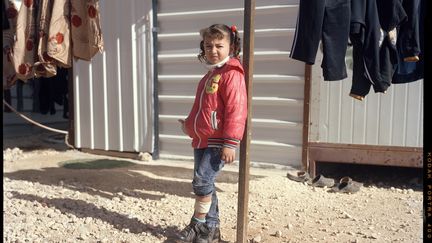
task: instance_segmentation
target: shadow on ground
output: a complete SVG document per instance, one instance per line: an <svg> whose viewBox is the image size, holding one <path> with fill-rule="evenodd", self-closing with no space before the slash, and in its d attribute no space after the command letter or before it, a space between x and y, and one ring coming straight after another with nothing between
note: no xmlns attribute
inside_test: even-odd
<svg viewBox="0 0 432 243"><path fill-rule="evenodd" d="M13 198L24 200L31 202L38 202L44 207L55 208L63 214L70 214L74 215L78 218L85 218L89 217L103 221L111 225L115 228L121 231L128 230L130 233L137 234L145 233L150 234L161 239L166 237L169 238L163 242L172 243L177 242L176 240L178 233L182 230L176 226L163 226L144 223L136 218L132 218L127 215L111 211L104 207L100 207L82 200L66 198L48 198L35 195L18 193L19 192L12 191ZM226 240L221 242L227 242Z"/></svg>
<svg viewBox="0 0 432 243"><path fill-rule="evenodd" d="M112 199L119 196L120 191L123 195L143 199L160 200L168 194L183 197L194 197L191 184L193 169L170 166L136 164L126 160L105 159L87 160L80 159L60 162L58 167L43 168L39 170L24 170L2 174L7 179L28 181L53 186L61 186L68 189ZM169 239L164 242L175 242L171 239L182 229L171 226L164 227L157 225L146 224L135 218L131 218L127 215L111 211L103 207L99 207L83 200L66 198L48 198L35 195L12 192L14 198L40 203L45 207L54 207L64 213L72 214L79 218L92 217L106 222L121 230L129 229L131 233L139 234L145 232L161 238L166 235ZM222 171L218 178L218 182L229 183L237 183L238 177L238 172ZM263 177L261 176L250 175L252 181Z"/></svg>
<svg viewBox="0 0 432 243"><path fill-rule="evenodd" d="M367 165L336 163L317 163L317 175L321 174L327 177L333 178L337 180L345 176L349 176L354 180L364 183L364 186L374 186L382 188L390 188L390 187L406 189L412 189L416 191L423 191L423 169L421 168L402 167L390 166Z"/></svg>
<svg viewBox="0 0 432 243"><path fill-rule="evenodd" d="M60 167L55 167L43 168L39 170L23 170L2 174L7 178L15 180L22 180L40 183L46 185L59 186L78 191L111 199L116 196L120 192L125 195L142 199L159 200L167 194L183 197L194 197L191 184L193 173L192 169L171 166L151 165L136 164L126 160L97 159L95 160L76 160L66 161L59 163ZM228 183L237 183L238 179L238 172L222 171L217 179L217 182ZM249 179L253 180L263 177L259 176L251 175Z"/></svg>
<svg viewBox="0 0 432 243"><path fill-rule="evenodd" d="M137 234L145 232L150 233L153 235L161 238L165 235L173 235L181 229L172 226L164 227L157 225L146 224L135 218L131 218L124 214L110 211L103 207L98 207L92 204L82 200L59 198L54 198L50 199L28 194L23 194L16 192L12 192L13 198L34 202L39 202L44 207L53 207L65 214L72 214L79 218L85 218L89 217L101 220L111 225L121 231L127 229L132 233Z"/></svg>
<svg viewBox="0 0 432 243"><path fill-rule="evenodd" d="M3 137L3 150L8 148L12 149L16 147L25 152L29 152L37 150L42 150L46 149L60 151L65 151L70 149L65 142L66 135L57 133L37 130L35 133L30 133L26 134L26 133L20 135L5 137Z"/></svg>

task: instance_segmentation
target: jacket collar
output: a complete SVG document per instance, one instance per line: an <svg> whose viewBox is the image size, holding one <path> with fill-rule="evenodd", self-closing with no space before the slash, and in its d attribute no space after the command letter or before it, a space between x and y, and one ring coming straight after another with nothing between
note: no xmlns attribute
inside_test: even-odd
<svg viewBox="0 0 432 243"><path fill-rule="evenodd" d="M244 74L244 70L242 64L241 65L240 59L233 57L232 56L224 66L230 69L237 69L242 73Z"/></svg>
<svg viewBox="0 0 432 243"><path fill-rule="evenodd" d="M215 68L220 68L225 65L226 62L227 64L228 60L229 62L230 56L227 56L225 59L220 62L215 64L211 64L207 63L204 64L207 69L212 70L217 69Z"/></svg>
<svg viewBox="0 0 432 243"><path fill-rule="evenodd" d="M244 71L243 67L238 58L228 56L227 58L220 62L216 64L204 64L208 70L209 69L211 71L221 68L236 68L244 74Z"/></svg>

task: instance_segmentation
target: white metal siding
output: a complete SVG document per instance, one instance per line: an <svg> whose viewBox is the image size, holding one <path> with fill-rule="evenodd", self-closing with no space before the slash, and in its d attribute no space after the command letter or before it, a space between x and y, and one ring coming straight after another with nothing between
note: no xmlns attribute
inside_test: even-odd
<svg viewBox="0 0 432 243"><path fill-rule="evenodd" d="M303 107L304 72L304 64L288 58L295 29L299 1L267 0L256 1L255 32L255 58L252 110L253 115L252 122L251 161L301 166L302 127ZM192 151L189 138L182 134L177 119L186 117L189 112L193 102L197 83L206 71L196 58L199 51L199 30L216 23L223 23L229 25L236 24L242 36L243 30L243 1L221 0L222 1L199 0L177 1L159 0L158 21L159 30L158 41L159 116L160 150L162 156L192 156Z"/></svg>
<svg viewBox="0 0 432 243"><path fill-rule="evenodd" d="M151 47L151 1L121 1L108 0L100 2L101 25L104 41L104 52L96 54L90 63L82 60L74 62L74 73L75 143L78 148L100 149L118 151L153 152L153 140L152 85L153 81L151 61L152 52Z"/></svg>
<svg viewBox="0 0 432 243"><path fill-rule="evenodd" d="M312 102L311 121L312 125L310 141L316 141L333 143L378 145L391 146L423 147L423 80L418 81L406 84L392 84L385 94L381 93L375 93L372 89L362 102L349 96L352 82L352 70L348 69L348 78L341 81L323 81L320 66L322 54L319 52L313 74ZM351 52L347 51L347 61L349 62Z"/></svg>

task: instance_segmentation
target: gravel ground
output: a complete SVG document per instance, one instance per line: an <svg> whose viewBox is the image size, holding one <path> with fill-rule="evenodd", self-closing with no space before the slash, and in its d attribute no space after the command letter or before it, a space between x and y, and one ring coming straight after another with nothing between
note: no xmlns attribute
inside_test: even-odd
<svg viewBox="0 0 432 243"><path fill-rule="evenodd" d="M35 136L4 139L3 154L4 223L3 242L170 242L169 238L184 227L188 223L194 203L191 185L193 164L189 161L171 160L141 161L94 155L72 150L61 144L50 143L46 133ZM370 166L329 165L321 167L320 171L326 176L337 179L346 175L365 184L360 191L353 194L330 193L328 188L315 188L308 185L290 180L286 176L288 168L251 168L249 206L248 242L405 242L414 243L423 241L422 220L423 191L420 170ZM227 165L224 169L217 182L223 240L235 243L238 188L238 165Z"/></svg>

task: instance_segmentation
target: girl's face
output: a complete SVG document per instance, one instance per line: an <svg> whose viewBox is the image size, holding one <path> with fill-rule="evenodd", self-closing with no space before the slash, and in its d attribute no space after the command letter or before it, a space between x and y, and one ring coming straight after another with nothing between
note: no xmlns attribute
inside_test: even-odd
<svg viewBox="0 0 432 243"><path fill-rule="evenodd" d="M210 64L214 64L218 63L222 61L227 57L228 57L232 48L230 46L230 42L227 36L228 35L224 35L224 38L220 39L216 38L206 37L204 39L204 46L205 56L207 60Z"/></svg>

